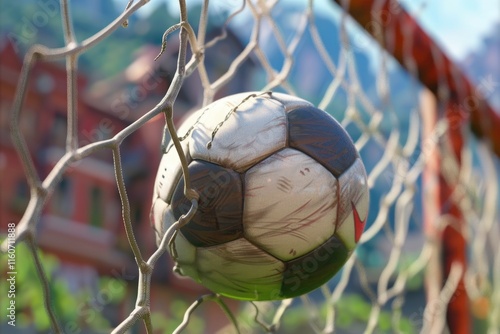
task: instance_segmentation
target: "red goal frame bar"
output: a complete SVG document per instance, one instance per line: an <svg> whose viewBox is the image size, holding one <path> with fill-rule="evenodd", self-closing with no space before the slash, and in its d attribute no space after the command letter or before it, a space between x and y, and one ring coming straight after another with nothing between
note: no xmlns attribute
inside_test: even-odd
<svg viewBox="0 0 500 334"><path fill-rule="evenodd" d="M450 93L446 100L454 102L461 116L468 118L472 132L478 137L488 140L494 153L500 158L500 131L496 130L500 128L500 116L490 106L481 92L473 85L469 79L453 62L421 27L415 19L402 8L396 0L350 0L348 6L345 10L368 32L406 69L411 73L411 65L406 59L413 59L416 64L416 75L420 82L438 97L440 96L440 86L447 84ZM409 38L411 42L410 48L404 52ZM342 6L343 0L333 0ZM381 2L383 3L379 8L375 6Z"/></svg>
<svg viewBox="0 0 500 334"><path fill-rule="evenodd" d="M438 109L444 112L430 117L446 117L449 123L448 138L457 161L461 163L461 151L464 140L460 130L468 121L472 132L478 137L488 142L493 152L500 158L500 116L491 108L482 92L474 86L466 75L454 63L434 40L425 32L411 15L395 0L332 0L337 3L372 36L408 71L433 93L438 101ZM450 205L450 196L454 191L453 186L446 183L438 174L440 183L431 190L436 194L438 210L453 216L458 224L453 227L447 225L437 236L441 241L440 255L442 276L441 287L448 277L452 263L459 263L463 265L463 270L466 271L466 241L460 230L465 224L462 214L455 204ZM466 334L472 330L468 296L466 292L462 275L458 285L448 304L446 312L447 325L451 333ZM424 222L427 232L434 229L434 222L427 217ZM440 161L431 161L430 172L436 172L436 165L439 171ZM440 159L439 153L432 158ZM428 186L424 177L424 187Z"/></svg>

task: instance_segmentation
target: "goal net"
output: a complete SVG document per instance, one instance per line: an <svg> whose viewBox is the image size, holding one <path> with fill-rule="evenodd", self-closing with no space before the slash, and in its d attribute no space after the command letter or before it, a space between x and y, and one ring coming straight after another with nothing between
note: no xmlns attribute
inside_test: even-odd
<svg viewBox="0 0 500 334"><path fill-rule="evenodd" d="M129 1L124 12L102 30L82 40L77 39L68 0L59 1L65 46L53 48L37 44L27 49L9 112L11 141L22 165L30 196L19 221L2 224L2 233L7 233L2 245L2 282L12 277L8 255L14 253L14 243L26 245L36 276L27 280L42 299L37 312L44 313L52 332L77 332L90 329L123 333L134 327L138 332L299 333L388 333L498 333L500 326L500 262L499 197L500 115L490 105L497 83L488 76L472 82L418 23L418 14L396 0L210 1L169 3L177 16L175 25L160 27L164 34L153 37L164 44L137 65L155 69L128 100L128 110L117 109L127 126L108 137L82 138L78 99L80 83L77 76L79 59L99 45L104 45L109 35L134 26L134 13L155 4L145 0ZM128 172L131 164L124 158L134 134L161 123L154 134L164 147L185 114L226 95L246 91L282 91L305 99L334 116L349 133L367 169L370 198L369 220L355 252L337 275L319 289L295 299L265 302L237 302L206 291L187 280L175 281L171 274L155 276L157 270L172 270L174 263L167 258L168 243L177 225L165 234L159 248L154 247L154 230L140 226L135 201L141 197L151 197L153 190L150 186L147 194L134 194ZM136 280L125 281L127 292L113 314L107 316L113 329L94 324L100 317L89 317L92 303L80 308L69 326L53 303L55 288L38 246L45 233L39 224L54 196L60 196L66 174L90 157L106 155L111 158L122 217L120 228L129 244L125 245L136 265ZM45 175L40 174L29 139L32 129L23 121L33 72L38 63L65 60L67 89L63 152ZM135 73L128 68L112 82L127 81ZM33 311L15 310L29 322L37 319ZM99 101L105 93L106 85L95 88L93 95ZM158 84L156 71L164 73L169 84ZM152 104L149 98L151 91L162 92ZM138 116L132 109L145 110ZM3 313L10 305L2 303Z"/></svg>

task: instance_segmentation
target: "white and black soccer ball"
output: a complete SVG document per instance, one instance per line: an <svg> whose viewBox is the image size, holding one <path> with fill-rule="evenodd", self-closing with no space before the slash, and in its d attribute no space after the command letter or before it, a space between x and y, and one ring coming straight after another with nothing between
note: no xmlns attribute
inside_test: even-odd
<svg viewBox="0 0 500 334"><path fill-rule="evenodd" d="M274 300L294 297L309 292L327 282L344 264L352 253L363 231L368 212L369 195L365 168L350 137L334 118L303 99L280 93L242 93L223 98L196 112L185 121L178 132L189 165L192 187L199 193L199 207L193 218L180 229L173 243L176 263L180 273L190 277L216 293L233 298L247 300ZM184 185L180 161L172 144L162 158L155 183L151 219L159 241L169 227L191 208L191 204L183 195Z"/></svg>

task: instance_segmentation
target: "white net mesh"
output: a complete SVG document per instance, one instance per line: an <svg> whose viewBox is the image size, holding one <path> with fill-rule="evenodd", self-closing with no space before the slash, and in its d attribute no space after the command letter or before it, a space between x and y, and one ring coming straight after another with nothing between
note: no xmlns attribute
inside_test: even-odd
<svg viewBox="0 0 500 334"><path fill-rule="evenodd" d="M106 43L103 37L120 28L125 19L149 1L131 1L123 14L97 34L82 41L76 41L67 2L63 0L61 6L65 39L65 47L53 48L37 45L27 51L12 108L11 125L13 143L20 157L31 192L29 203L16 228L16 240L26 242L33 257L52 331L67 332L50 303L51 282L42 267L38 253L36 228L48 199L69 169L82 159L106 151L112 151L117 188L121 201L124 228L139 270L138 283L135 306L125 311L128 315L113 331L121 334L142 320L148 332L155 330L195 332L316 332L320 333L397 332L442 332L452 327L448 305L466 296L471 322L477 332L497 333L500 326L500 259L498 216L498 159L494 157L491 142L477 140L466 123L448 117L454 88L445 79L439 80L438 97L426 90L414 76L426 66L412 55L412 25L408 24L403 52L406 71L391 56L397 42L395 35L384 35L385 52L350 16L348 10L328 1L289 2L284 1L206 2L197 10L179 1L180 22L165 31L164 41L168 42L158 61L175 70L165 94L157 104L110 139L97 140L84 146L79 145L76 71L79 56L99 43ZM339 120L352 137L367 169L371 198L367 227L356 251L339 274L319 290L299 298L280 302L236 303L213 294L202 296L189 307L173 297L151 304L151 279L158 261L177 225L167 232L160 247L148 258L145 254L152 246L141 244L134 226L132 191L127 192L122 143L157 115L164 112L169 133L175 132L173 120L181 118L184 107L178 95L187 94L193 106L207 105L217 98L236 91L283 91L307 99ZM20 126L32 67L36 62L66 59L68 93L66 151L44 179L40 178L25 140L28 133ZM397 2L376 1L364 11L375 18L365 28L381 40L382 32L376 24L396 19L403 9ZM455 261L443 262L439 257L451 247L440 241L445 233L454 233L465 240L466 264ZM215 302L226 316L221 324L211 321L208 307L200 312L210 302ZM8 253L10 238L3 243L3 251ZM458 131L464 143L456 149ZM494 93L482 88L481 98ZM175 317L180 308L184 315L183 321ZM88 327L85 318L80 314L80 325ZM461 102L471 97L465 94Z"/></svg>

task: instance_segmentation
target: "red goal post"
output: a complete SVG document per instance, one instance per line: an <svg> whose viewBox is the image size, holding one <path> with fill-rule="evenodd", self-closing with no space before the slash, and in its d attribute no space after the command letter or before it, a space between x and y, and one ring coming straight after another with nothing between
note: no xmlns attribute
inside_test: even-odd
<svg viewBox="0 0 500 334"><path fill-rule="evenodd" d="M483 91L474 85L464 73L419 24L416 19L405 10L397 0L335 0L344 10L411 74L417 78L437 99L437 108L426 109L430 115L423 115L427 127L434 127L436 119L446 118L448 122L448 140L455 159L460 166L461 160L461 152L464 142L461 129L468 123L472 132L488 144L496 156L500 157L500 115L494 111L489 104ZM434 259L439 263L440 273L435 273L434 283L437 287L427 287L427 299L435 298L435 291L439 291L446 282L454 263L459 263L463 270L456 288L449 300L446 317L448 327L451 333L469 333L471 329L471 321L468 297L464 281L464 272L467 266L466 240L462 232L464 225L463 215L456 203L446 205L456 188L445 181L440 171L442 157L438 153L432 156L425 170L425 174L433 174L440 180L438 185L424 184L434 195L436 209L453 217L458 224L454 226L448 225L443 230L436 230L435 223L426 216L424 223L429 238L438 238L440 246L439 252ZM423 141L427 133L433 129L424 129Z"/></svg>

